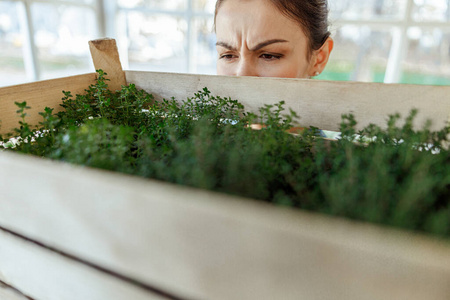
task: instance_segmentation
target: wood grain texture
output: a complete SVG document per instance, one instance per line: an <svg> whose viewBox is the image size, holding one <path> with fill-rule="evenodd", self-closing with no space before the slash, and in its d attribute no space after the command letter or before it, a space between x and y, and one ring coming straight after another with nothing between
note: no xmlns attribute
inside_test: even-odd
<svg viewBox="0 0 450 300"><path fill-rule="evenodd" d="M16 111L19 108L13 103L26 101L31 108L27 113L26 121L30 124L37 125L44 119L38 113L43 111L46 106L55 109L54 112L60 111L63 108L59 106L64 95L61 91L71 91L72 95L79 94L83 94L85 89L91 84L95 83L96 73L87 74L67 77L56 79L47 80L24 84L5 87L0 88L0 134L10 133L13 128L18 127L19 117Z"/></svg>
<svg viewBox="0 0 450 300"><path fill-rule="evenodd" d="M124 275L188 298L201 299L447 299L450 294L450 248L448 244L420 236L303 212L281 209L246 199L176 186L170 184L94 170L8 153L0 153L0 225L74 255ZM127 80L155 94L158 99L173 97L183 99L206 86L215 94L238 99L250 110L283 100L302 117L301 125L337 131L341 113L354 112L362 127L369 123L384 124L387 114L398 112L405 114L413 107L420 110L418 124L431 117L437 129L447 122L450 106L448 101L449 87L373 84L291 79L249 78L126 71ZM17 125L15 101L27 101L33 108L29 121L36 124L40 119L37 113L47 106L58 108L63 89L81 94L95 79L96 73L0 88L0 118L3 122L2 133ZM0 251L21 251L22 247L3 240L0 244ZM70 266L54 267L61 272ZM3 264L16 271L9 261ZM24 281L19 273L17 283Z"/></svg>
<svg viewBox="0 0 450 300"><path fill-rule="evenodd" d="M153 295L149 292L82 264L71 260L0 230L0 276L1 280L19 289L33 299L52 300L78 300L82 299L97 300L120 300L124 299L143 300L157 300L168 299ZM0 300L24 300L28 299L13 291L4 289L0 285Z"/></svg>
<svg viewBox="0 0 450 300"><path fill-rule="evenodd" d="M255 112L265 104L273 104L282 100L301 117L300 126L314 126L326 130L338 131L342 114L353 113L359 123L358 130L371 123L385 126L388 115L398 112L405 116L414 108L419 109L419 114L416 120L416 126L422 126L427 119L432 120L434 129L440 129L444 127L450 115L450 86L434 86L416 85L326 81L303 79L293 79L200 75L165 73L134 71L126 71L127 81L154 94L158 100L164 98L168 99L172 97L181 100L191 97L198 91L206 87L215 95L236 99L245 105L246 109Z"/></svg>
<svg viewBox="0 0 450 300"><path fill-rule="evenodd" d="M419 109L419 115L415 125L422 126L427 119L434 121L432 129L439 129L446 125L450 117L450 101L448 97L450 86L433 86L386 84L351 82L338 82L297 79L238 77L131 71L125 71L128 83L132 83L154 94L158 99L174 97L179 100L185 99L205 87L209 87L213 94L240 100L248 110L256 112L258 108L266 104L272 104L282 100L286 101L286 107L290 107L300 115L300 126L315 126L325 130L338 130L342 114L353 113L359 122L358 129L372 123L384 126L388 115L398 111L405 117L413 107ZM18 123L17 108L13 101L26 101L33 108L29 112L28 123L37 124L42 119L38 114L46 106L53 107L58 112L63 90L71 90L72 94L83 93L86 88L95 81L96 73L88 74L0 88L0 134L10 132ZM121 74L120 71L111 70L110 74ZM107 57L107 55L99 54L94 57Z"/></svg>
<svg viewBox="0 0 450 300"><path fill-rule="evenodd" d="M0 284L0 299L5 300L28 300L30 299L26 297L21 294L15 290L10 288L11 287L6 286L1 283Z"/></svg>
<svg viewBox="0 0 450 300"><path fill-rule="evenodd" d="M117 46L115 39L106 38L105 39L101 39L89 41L89 45L91 54L93 60L94 66L96 70L101 69L108 74L107 78L109 79L108 85L111 90L120 90L122 85L126 85L125 73L122 69Z"/></svg>
<svg viewBox="0 0 450 300"><path fill-rule="evenodd" d="M450 246L448 242L442 242L415 234L293 210L279 208L254 201L165 183L43 160L11 153L0 153L0 225L114 271L190 299L368 299L424 299L447 300L450 293Z"/></svg>

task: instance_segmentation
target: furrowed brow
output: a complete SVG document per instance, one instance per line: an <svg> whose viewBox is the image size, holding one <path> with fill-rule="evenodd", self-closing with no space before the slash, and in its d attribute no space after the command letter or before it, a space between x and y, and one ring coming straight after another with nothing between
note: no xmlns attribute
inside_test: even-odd
<svg viewBox="0 0 450 300"><path fill-rule="evenodd" d="M253 51L256 51L261 49L269 45L277 43L283 43L288 42L287 40L279 39L271 39L273 40L268 40L260 43L256 45L256 46L249 50Z"/></svg>
<svg viewBox="0 0 450 300"><path fill-rule="evenodd" d="M218 41L216 44L216 46L220 46L229 50L236 50L236 48L225 42Z"/></svg>

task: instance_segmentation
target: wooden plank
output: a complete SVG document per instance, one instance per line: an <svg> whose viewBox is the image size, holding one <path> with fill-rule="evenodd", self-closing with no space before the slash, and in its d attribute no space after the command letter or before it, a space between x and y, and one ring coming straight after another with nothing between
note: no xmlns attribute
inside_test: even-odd
<svg viewBox="0 0 450 300"><path fill-rule="evenodd" d="M0 119L1 121L0 134L4 134L12 131L12 129L17 127L20 119L16 112L18 107L13 103L26 101L31 108L27 113L26 121L32 125L36 125L42 121L42 117L37 113L43 112L45 107L49 107L54 108L56 113L62 109L59 105L63 96L62 90L71 91L73 95L78 94L82 94L89 85L95 82L96 77L96 73L87 74L42 81L0 88Z"/></svg>
<svg viewBox="0 0 450 300"><path fill-rule="evenodd" d="M30 299L26 298L19 294L9 289L2 288L0 285L0 299L5 300L28 300Z"/></svg>
<svg viewBox="0 0 450 300"><path fill-rule="evenodd" d="M0 225L76 256L124 275L185 297L195 299L406 299L447 299L450 294L450 243L405 232L298 211L280 208L250 200L123 175L69 165L11 153L0 153Z"/></svg>
<svg viewBox="0 0 450 300"><path fill-rule="evenodd" d="M115 39L105 38L104 39L100 39L89 41L89 46L95 69L97 70L101 69L108 74L107 78L110 80L108 83L109 88L114 91L116 90L120 90L122 85L126 85L125 73L122 69L121 63L119 57L118 50Z"/></svg>
<svg viewBox="0 0 450 300"><path fill-rule="evenodd" d="M13 291L12 290L3 288L0 285L0 299L5 300L30 300Z"/></svg>
<svg viewBox="0 0 450 300"><path fill-rule="evenodd" d="M338 82L296 79L236 77L132 71L125 71L127 81L154 94L158 99L174 97L182 100L207 86L214 94L240 100L248 110L256 112L258 108L266 104L272 104L282 100L286 101L286 107L290 107L301 116L301 126L314 126L327 130L338 130L342 114L354 113L359 123L359 129L370 123L384 125L387 115L399 112L406 116L413 107L419 109L419 115L415 122L420 126L428 119L432 119L435 129L441 129L450 119L450 101L446 98L450 91L450 86L434 86L387 84L352 82ZM38 114L45 106L54 107L58 112L63 90L70 90L73 94L80 93L96 80L96 73L88 74L0 88L0 134L10 132L18 123L17 108L13 101L26 101L33 107L29 112L28 123L37 124L42 119Z"/></svg>
<svg viewBox="0 0 450 300"><path fill-rule="evenodd" d="M16 290L15 290L10 287L5 285L0 282L0 299L5 300L30 300L30 298L28 298L20 293Z"/></svg>
<svg viewBox="0 0 450 300"><path fill-rule="evenodd" d="M0 279L16 287L33 299L58 300L76 300L85 299L94 300L115 299L158 300L167 299L150 293L145 290L120 280L90 267L74 261L5 232L0 229ZM26 300L27 298L11 290L5 290L0 287L0 299L17 300Z"/></svg>
<svg viewBox="0 0 450 300"><path fill-rule="evenodd" d="M412 108L416 108L420 111L415 123L421 127L427 118L433 121L433 129L440 129L444 127L450 116L450 86L435 86L375 83L323 81L304 79L293 79L198 75L133 71L126 71L127 81L154 94L158 100L164 98L168 99L172 97L181 100L191 97L198 91L206 87L215 95L240 100L248 110L255 112L265 104L273 104L282 100L286 101L286 107L290 107L301 116L300 122L302 126L315 126L325 130L338 131L342 114L353 113L359 123L358 130L371 123L384 126L388 115L398 112L406 117Z"/></svg>

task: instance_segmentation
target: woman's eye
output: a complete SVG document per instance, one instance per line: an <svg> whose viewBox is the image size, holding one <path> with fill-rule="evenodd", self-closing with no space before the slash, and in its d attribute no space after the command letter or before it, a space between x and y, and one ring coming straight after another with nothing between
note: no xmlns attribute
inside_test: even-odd
<svg viewBox="0 0 450 300"><path fill-rule="evenodd" d="M271 61L272 60L277 60L281 58L282 56L283 55L269 54L261 54L263 55L259 56L265 60Z"/></svg>
<svg viewBox="0 0 450 300"><path fill-rule="evenodd" d="M232 54L222 54L224 55L220 55L220 59L229 60L233 59L234 58L236 57Z"/></svg>

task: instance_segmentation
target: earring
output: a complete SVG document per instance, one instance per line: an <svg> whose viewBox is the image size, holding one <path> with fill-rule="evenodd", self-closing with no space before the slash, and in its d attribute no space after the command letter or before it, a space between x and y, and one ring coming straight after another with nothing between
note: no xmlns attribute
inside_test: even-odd
<svg viewBox="0 0 450 300"><path fill-rule="evenodd" d="M309 79L311 79L316 76L320 75L320 72L316 71L315 73L314 71L314 74L309 76Z"/></svg>

